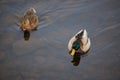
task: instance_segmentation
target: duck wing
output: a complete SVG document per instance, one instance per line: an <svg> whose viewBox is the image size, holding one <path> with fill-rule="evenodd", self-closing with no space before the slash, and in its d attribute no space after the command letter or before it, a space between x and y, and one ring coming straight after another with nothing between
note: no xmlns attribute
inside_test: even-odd
<svg viewBox="0 0 120 80"><path fill-rule="evenodd" d="M30 19L30 24L32 28L33 29L37 27L38 23L38 16L34 15L30 16L30 17L29 21Z"/></svg>

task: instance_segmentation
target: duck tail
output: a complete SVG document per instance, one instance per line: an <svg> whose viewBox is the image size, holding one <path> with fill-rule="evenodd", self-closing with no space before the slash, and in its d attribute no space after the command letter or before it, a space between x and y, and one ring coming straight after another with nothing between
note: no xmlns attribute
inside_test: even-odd
<svg viewBox="0 0 120 80"><path fill-rule="evenodd" d="M30 8L32 9L35 14L36 12L35 8Z"/></svg>

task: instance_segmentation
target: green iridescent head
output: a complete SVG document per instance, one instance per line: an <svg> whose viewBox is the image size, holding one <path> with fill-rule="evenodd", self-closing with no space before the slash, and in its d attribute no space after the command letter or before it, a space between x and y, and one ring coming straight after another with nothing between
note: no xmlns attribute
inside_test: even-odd
<svg viewBox="0 0 120 80"><path fill-rule="evenodd" d="M76 42L73 43L73 49L78 50L80 47L80 43L76 41Z"/></svg>

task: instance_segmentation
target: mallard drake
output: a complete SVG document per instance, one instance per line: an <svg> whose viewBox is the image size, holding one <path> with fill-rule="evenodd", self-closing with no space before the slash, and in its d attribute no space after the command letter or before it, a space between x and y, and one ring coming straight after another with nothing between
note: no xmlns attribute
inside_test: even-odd
<svg viewBox="0 0 120 80"><path fill-rule="evenodd" d="M88 52L90 48L91 44L90 39L88 36L87 31L85 29L81 29L80 31L71 38L68 44L68 48L69 52L71 55L72 56L73 56L77 53L84 54Z"/></svg>
<svg viewBox="0 0 120 80"><path fill-rule="evenodd" d="M35 30L37 28L38 22L38 16L36 16L36 10L33 8L29 8L31 9L28 9L20 19L20 27L22 30L23 31L28 31Z"/></svg>

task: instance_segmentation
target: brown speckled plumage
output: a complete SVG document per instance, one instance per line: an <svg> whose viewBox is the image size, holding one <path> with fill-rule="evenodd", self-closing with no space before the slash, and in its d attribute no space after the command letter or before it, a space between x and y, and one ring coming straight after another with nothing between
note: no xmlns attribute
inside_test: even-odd
<svg viewBox="0 0 120 80"><path fill-rule="evenodd" d="M36 29L38 24L38 17L35 13L35 9L34 8L30 8L30 9L26 11L26 12L20 19L20 27L23 31L27 30L30 31Z"/></svg>

